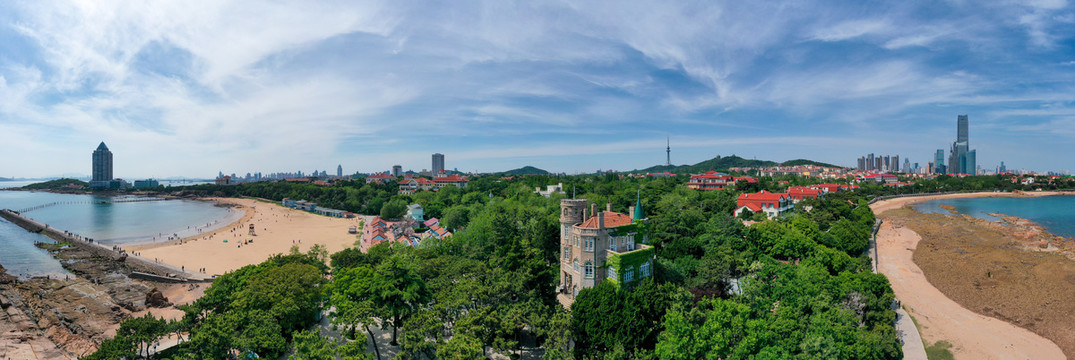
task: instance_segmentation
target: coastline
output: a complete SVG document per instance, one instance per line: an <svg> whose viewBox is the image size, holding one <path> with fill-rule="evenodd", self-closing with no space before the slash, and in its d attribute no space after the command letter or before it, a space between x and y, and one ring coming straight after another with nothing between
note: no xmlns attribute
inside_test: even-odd
<svg viewBox="0 0 1075 360"><path fill-rule="evenodd" d="M191 200L211 202L216 206L223 206L228 208L228 215L202 227L196 227L190 228L173 233L173 239L167 240L158 240L154 238L141 239L127 242L117 243L118 246L129 251L135 251L173 245L220 233L226 228L232 227L238 223L247 223L252 216L245 208L228 202L223 198L200 198Z"/></svg>
<svg viewBox="0 0 1075 360"><path fill-rule="evenodd" d="M220 275L247 265L257 264L276 254L287 254L294 245L302 252L306 252L315 245L321 245L331 254L353 246L358 240L358 235L347 232L350 226L356 226L366 217L348 218L335 218L284 207L278 204L245 198L214 198L206 199L230 206L244 214L241 218L209 232L204 232L176 240L146 244L135 244L120 247L143 258L180 268L197 270L205 268L204 274ZM255 224L255 235L248 235L249 224Z"/></svg>
<svg viewBox="0 0 1075 360"><path fill-rule="evenodd" d="M1071 192L1044 191L1004 193L991 192L965 193L904 197L881 200L871 205L878 218L884 220L877 234L878 260L878 270L888 278L895 293L904 307L915 319L927 346L940 341L946 341L952 344L952 351L956 358L990 358L1003 359L1008 358L1061 359L1065 358L1063 351L1057 344L1034 332L997 318L980 314L953 300L932 283L916 261L916 251L923 242L922 237L889 211L901 209L918 202L956 198L989 197L1034 197L1060 195L1075 195ZM926 234L928 240L937 234Z"/></svg>

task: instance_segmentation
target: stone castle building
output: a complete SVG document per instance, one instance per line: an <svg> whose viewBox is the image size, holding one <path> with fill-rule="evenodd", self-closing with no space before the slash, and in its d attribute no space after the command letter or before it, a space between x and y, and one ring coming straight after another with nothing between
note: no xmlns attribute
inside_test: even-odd
<svg viewBox="0 0 1075 360"><path fill-rule="evenodd" d="M607 205L604 211L598 212L595 204L590 204L584 199L562 199L561 204L560 226L561 240L560 285L558 289L558 299L566 306L570 306L581 289L592 288L603 282L611 282L617 285L629 286L653 274L653 248L646 244L645 217L639 200L631 210L629 215L611 211L611 204Z"/></svg>

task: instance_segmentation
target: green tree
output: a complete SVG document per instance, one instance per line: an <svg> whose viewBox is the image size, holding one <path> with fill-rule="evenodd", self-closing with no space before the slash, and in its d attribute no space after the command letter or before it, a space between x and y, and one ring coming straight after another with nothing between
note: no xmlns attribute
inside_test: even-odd
<svg viewBox="0 0 1075 360"><path fill-rule="evenodd" d="M414 312L417 307L427 304L430 300L432 295L424 282L416 273L411 266L399 257L390 257L378 267L373 284L374 295L377 301L385 311L384 318L390 318L393 328L392 345L397 345L398 330L404 319Z"/></svg>
<svg viewBox="0 0 1075 360"><path fill-rule="evenodd" d="M407 204L402 200L398 199L394 199L383 205L380 209L379 213L381 218L386 219L398 219L402 217L405 213L407 209Z"/></svg>
<svg viewBox="0 0 1075 360"><path fill-rule="evenodd" d="M144 316L123 321L117 331L117 336L126 339L136 345L136 351L140 354L147 354L152 344L164 336L168 334L169 330L167 326L167 322L162 318L154 318L151 313L147 312Z"/></svg>
<svg viewBox="0 0 1075 360"><path fill-rule="evenodd" d="M365 330L374 348L376 356L380 360L380 354L375 335L370 327L376 320L377 309L374 292L375 272L367 266L360 266L340 269L334 276L333 282L328 285L326 290L329 295L329 301L335 308L332 320L333 324L346 326L350 336L354 338L355 327L362 326Z"/></svg>
<svg viewBox="0 0 1075 360"><path fill-rule="evenodd" d="M475 339L466 335L456 335L436 351L437 357L444 359L484 359L484 351L481 343Z"/></svg>

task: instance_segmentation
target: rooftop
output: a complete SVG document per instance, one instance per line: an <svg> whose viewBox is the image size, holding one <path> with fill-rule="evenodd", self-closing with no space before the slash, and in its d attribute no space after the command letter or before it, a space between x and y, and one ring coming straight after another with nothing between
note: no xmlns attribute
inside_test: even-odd
<svg viewBox="0 0 1075 360"><path fill-rule="evenodd" d="M608 211L603 211L604 217L604 226L607 228L628 225L634 222L628 215L620 213ZM581 228L598 228L599 218L597 215L591 217L580 225Z"/></svg>

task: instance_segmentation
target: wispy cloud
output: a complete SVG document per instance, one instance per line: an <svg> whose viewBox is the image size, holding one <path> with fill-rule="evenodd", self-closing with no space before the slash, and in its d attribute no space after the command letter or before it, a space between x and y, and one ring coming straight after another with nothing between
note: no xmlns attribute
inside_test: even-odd
<svg viewBox="0 0 1075 360"><path fill-rule="evenodd" d="M1006 3L902 2L883 6L816 2L720 2L680 3L576 1L533 3L485 1L463 3L403 2L288 1L259 4L229 1L81 2L35 2L0 5L0 107L1 153L42 148L24 157L0 159L0 167L38 176L86 169L85 156L102 139L117 151L117 172L127 177L215 174L217 170L264 171L329 168L340 162L348 169L376 171L396 163L421 170L430 152L443 152L467 170L498 170L510 161L546 161L553 169L634 168L652 165L636 154L670 135L678 139L674 147L694 149L685 162L733 152L775 159L813 155L836 163L849 152L887 151L922 158L948 140L951 127L937 122L967 112L980 128L975 143L1002 139L1007 130L1049 141L1069 138L1070 133L1041 129L1069 127L1073 55L1065 46L1075 33L1075 14L1065 0ZM895 132L942 143L921 150L922 143L857 141ZM982 163L995 160L993 153L981 152ZM1048 165L1030 157L1026 167ZM843 144L841 152L826 144Z"/></svg>

